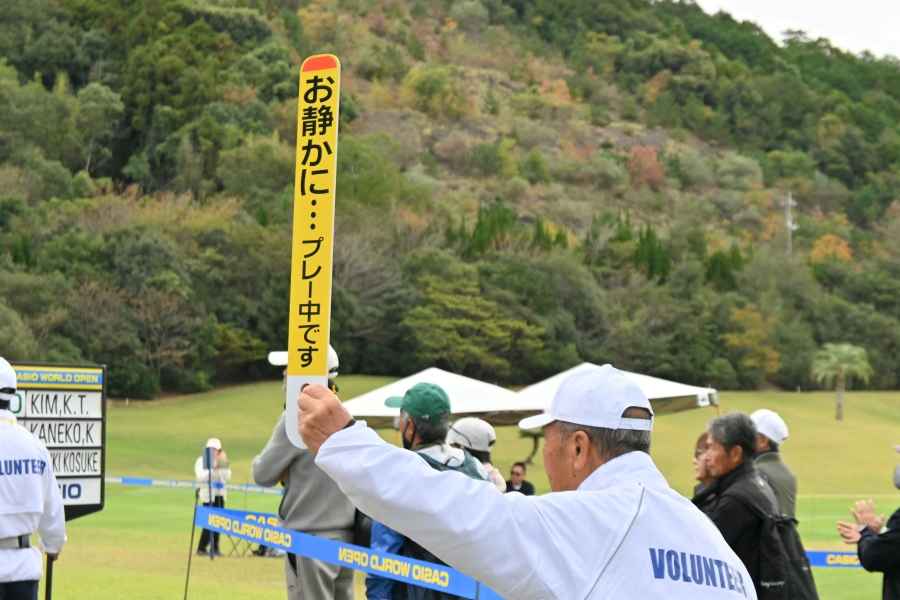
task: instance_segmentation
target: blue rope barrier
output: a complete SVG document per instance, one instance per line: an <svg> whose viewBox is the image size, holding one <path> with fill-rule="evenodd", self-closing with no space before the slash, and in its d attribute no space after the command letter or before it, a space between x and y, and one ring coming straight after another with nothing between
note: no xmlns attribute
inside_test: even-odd
<svg viewBox="0 0 900 600"><path fill-rule="evenodd" d="M501 600L500 596L475 580L449 567L360 547L281 528L271 524L272 515L237 510L199 507L194 522L197 526L251 542L280 549L289 553L342 566L473 600Z"/></svg>
<svg viewBox="0 0 900 600"><path fill-rule="evenodd" d="M207 488L209 483L189 480L140 478L107 475L104 481L109 484L176 489L184 489ZM273 488L249 484L241 484L213 482L212 488L242 493L249 493L273 496L282 496L284 492L282 488Z"/></svg>

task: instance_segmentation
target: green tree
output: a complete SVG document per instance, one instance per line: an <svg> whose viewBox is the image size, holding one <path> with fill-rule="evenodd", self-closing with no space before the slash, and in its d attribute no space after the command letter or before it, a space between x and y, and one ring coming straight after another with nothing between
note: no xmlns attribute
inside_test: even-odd
<svg viewBox="0 0 900 600"><path fill-rule="evenodd" d="M424 288L425 302L409 311L402 323L419 349L418 355L428 363L441 365L456 373L466 373L476 376L504 376L509 373L511 365L510 359L528 350L540 347L542 330L523 321L505 316L498 304L483 297L476 282L469 277L450 281L434 275L423 275L417 283Z"/></svg>
<svg viewBox="0 0 900 600"><path fill-rule="evenodd" d="M107 87L97 83L91 83L80 91L77 96L78 104L77 123L83 142L83 156L84 164L83 169L89 174L104 163L112 154L106 144L112 139L124 110L124 105L119 94Z"/></svg>
<svg viewBox="0 0 900 600"><path fill-rule="evenodd" d="M848 344L835 344L829 343L824 345L816 355L812 365L812 375L816 381L829 385L834 384L836 393L836 420L843 420L844 406L844 397L847 380L854 377L860 379L863 383L868 382L873 373L865 348Z"/></svg>

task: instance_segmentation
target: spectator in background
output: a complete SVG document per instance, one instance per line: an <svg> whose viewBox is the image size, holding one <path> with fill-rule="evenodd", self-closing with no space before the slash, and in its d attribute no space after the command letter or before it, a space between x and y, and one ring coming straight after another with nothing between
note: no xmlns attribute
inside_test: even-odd
<svg viewBox="0 0 900 600"><path fill-rule="evenodd" d="M710 475L706 455L708 448L708 444L709 432L703 432L698 439L695 445L695 453L693 461L694 473L694 477L698 482L694 489L694 495L692 499L692 503L705 513L710 513L715 504L715 497L714 490L715 478Z"/></svg>
<svg viewBox="0 0 900 600"><path fill-rule="evenodd" d="M514 492L518 492L526 496L531 496L535 494L534 485L524 479L526 472L526 465L522 462L517 462L512 466L511 473L511 479L506 482L506 493Z"/></svg>
<svg viewBox="0 0 900 600"><path fill-rule="evenodd" d="M199 457L195 463L195 472L198 482L202 484L198 490L200 499L204 506L224 507L227 494L224 485L232 476L230 465L226 454L223 450L221 441L217 438L210 438L206 444L206 448L212 448L214 463L212 471L212 478L213 486L211 499L209 486L210 470L204 468L203 457ZM219 544L220 534L204 529L200 537L197 553L199 555L206 555L210 552L214 552L218 556L222 555ZM208 550L210 543L212 537L212 549Z"/></svg>
<svg viewBox="0 0 900 600"><path fill-rule="evenodd" d="M708 428L709 435L706 456L710 476L716 478L714 489L716 500L708 515L721 532L724 539L747 568L760 599L774 597L788 597L794 600L817 597L810 569L792 521L780 522L781 512L772 488L759 475L753 460L756 453L758 433L752 419L745 413L735 412L718 417L710 422ZM784 546L784 535L789 535L791 547ZM787 573L780 568L784 564L790 565ZM786 534L780 531L781 526L790 528ZM780 551L780 556L773 556L774 551Z"/></svg>
<svg viewBox="0 0 900 600"><path fill-rule="evenodd" d="M284 488L284 495L278 510L279 525L284 528L346 543L352 543L354 538L355 508L333 480L314 463L315 455L308 450L296 447L287 438L283 412L266 447L252 462L253 479L258 485L273 486L280 482ZM288 600L326 599L350 600L354 597L353 570L330 563L288 554L285 560L285 571ZM332 380L338 376L338 356L329 345L329 389L336 392L337 387ZM278 366L287 365L287 353L273 353L268 357L271 364ZM286 372L283 389L286 389Z"/></svg>
<svg viewBox="0 0 900 600"><path fill-rule="evenodd" d="M482 464L494 486L501 492L506 492L506 483L499 471L491 464L491 449L496 440L496 434L493 427L484 420L473 417L468 417L459 420L452 424L446 440L449 445L467 451Z"/></svg>
<svg viewBox="0 0 900 600"><path fill-rule="evenodd" d="M860 563L868 572L884 572L882 595L883 600L900 600L900 509L894 512L888 521L885 529L885 515L878 516L873 501L858 501L851 512L857 524L838 521L837 525L840 534L848 544L856 543L858 547L858 555ZM894 470L894 485L900 490L900 464ZM900 451L900 446L894 446L895 450Z"/></svg>
<svg viewBox="0 0 900 600"><path fill-rule="evenodd" d="M768 409L759 409L750 416L757 428L758 434L757 455L755 459L755 463L761 475L770 485L777 499L782 513L794 519L798 485L796 476L787 463L783 461L780 452L780 447L788 436L788 429L786 424L778 414Z"/></svg>
<svg viewBox="0 0 900 600"><path fill-rule="evenodd" d="M451 409L450 401L445 391L437 385L428 383L418 383L408 390L403 397L392 397L385 400L385 405L394 408L400 408L399 426L404 448L413 451L432 468L437 471L455 471L477 480L488 480L487 474L481 464L467 451L452 447L446 443L450 427L449 420ZM457 596L370 574L366 578L366 594L368 600L455 600ZM371 535L371 549L441 565L446 564L432 553L411 539L377 521L373 521Z"/></svg>

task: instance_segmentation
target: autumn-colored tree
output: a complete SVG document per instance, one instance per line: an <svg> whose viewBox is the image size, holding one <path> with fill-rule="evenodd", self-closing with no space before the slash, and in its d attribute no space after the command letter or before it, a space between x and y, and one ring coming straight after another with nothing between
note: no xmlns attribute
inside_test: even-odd
<svg viewBox="0 0 900 600"><path fill-rule="evenodd" d="M816 240L809 256L811 261L818 262L828 259L836 260L844 262L852 262L853 250L848 242L839 236L832 234L827 234Z"/></svg>
<svg viewBox="0 0 900 600"><path fill-rule="evenodd" d="M744 309L732 308L731 323L737 330L720 335L721 340L736 353L736 360L731 362L739 367L739 377L744 387L755 387L762 383L767 376L778 372L780 354L767 344L768 336L767 330L778 321L775 317L764 318L754 303L748 303Z"/></svg>
<svg viewBox="0 0 900 600"><path fill-rule="evenodd" d="M665 187L666 182L666 178L663 166L657 159L657 146L635 146L630 152L628 164L628 169L632 177L635 187L649 186L653 191L659 191Z"/></svg>

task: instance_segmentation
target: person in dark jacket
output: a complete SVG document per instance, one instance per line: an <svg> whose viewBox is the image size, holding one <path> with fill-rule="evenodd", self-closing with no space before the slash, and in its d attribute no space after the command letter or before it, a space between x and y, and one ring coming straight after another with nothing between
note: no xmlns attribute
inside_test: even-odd
<svg viewBox="0 0 900 600"><path fill-rule="evenodd" d="M693 461L694 473L694 477L698 482L694 489L694 495L691 501L696 506L705 513L711 511L714 506L716 500L714 490L715 478L710 475L706 455L708 448L708 443L709 433L704 431L698 439L695 445L695 455Z"/></svg>
<svg viewBox="0 0 900 600"><path fill-rule="evenodd" d="M715 502L705 511L720 531L728 544L742 561L749 573L759 596L761 588L761 540L765 523L763 519L736 496L724 493L731 487L740 484L745 480L751 480L762 492L761 501L765 503L761 508L769 514L781 514L770 486L759 477L754 461L758 434L753 422L746 413L735 412L718 417L709 423L708 449L705 455L710 476L717 478L714 486Z"/></svg>
<svg viewBox="0 0 900 600"><path fill-rule="evenodd" d="M535 489L532 483L525 480L526 468L525 463L521 462L517 462L512 466L511 473L511 479L506 481L506 493L514 492L518 492L526 496L535 495Z"/></svg>
<svg viewBox="0 0 900 600"><path fill-rule="evenodd" d="M878 516L873 501L858 501L855 508L851 512L856 522L855 524L840 521L837 523L840 534L848 544L856 543L858 547L858 555L861 565L869 572L884 572L882 600L900 600L900 509L893 513L885 526L885 515ZM900 464L895 468L894 479L895 486L900 488ZM900 446L895 447L900 453Z"/></svg>

